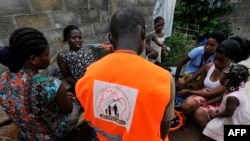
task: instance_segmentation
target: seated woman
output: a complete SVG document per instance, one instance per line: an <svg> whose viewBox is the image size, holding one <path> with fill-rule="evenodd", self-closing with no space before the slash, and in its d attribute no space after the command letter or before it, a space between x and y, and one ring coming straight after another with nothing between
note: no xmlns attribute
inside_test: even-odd
<svg viewBox="0 0 250 141"><path fill-rule="evenodd" d="M237 64L232 64L223 71L222 75L220 80L221 84L225 86L227 90L221 98L209 101L204 104L210 104L214 102L220 102L219 112L217 113L212 112L214 111L208 111L208 116L211 119L206 126L203 131L204 136L203 141L211 141L211 139L213 139L217 141L223 141L224 139L224 125L249 125L250 123L250 104L246 95L242 89L240 88L244 87L246 82L249 81L249 71L247 67L243 65Z"/></svg>
<svg viewBox="0 0 250 141"><path fill-rule="evenodd" d="M192 50L179 61L181 62L178 63L175 75L175 82L177 89L182 89L184 86L181 84L183 83L191 77L199 68L205 64L213 61L214 60L215 52L217 48L222 41L226 39L225 34L221 32L217 30L207 36L206 44L203 46L197 47ZM185 64L187 64L187 67L185 73L183 77L183 82L180 82L179 77L180 79L180 73L182 69ZM195 84L189 84L189 88L191 89L195 89L197 88ZM195 81L196 82L199 80Z"/></svg>
<svg viewBox="0 0 250 141"><path fill-rule="evenodd" d="M87 47L83 47L82 45L83 41L82 38L82 34L80 30L77 26L73 25L68 25L70 26L65 27L63 33L63 40L64 42L68 42L69 48L69 50L64 50L58 54L57 59L57 63L65 79L70 83L71 87L71 91L74 92L76 81L84 75L86 71L86 68L95 61L94 56L91 51L92 50Z"/></svg>
<svg viewBox="0 0 250 141"><path fill-rule="evenodd" d="M191 114L191 117L195 119L194 120L200 127L204 128L204 127L209 119L208 118L207 114L207 110L211 110L218 113L218 109L219 103L215 103L210 105L203 106L199 106L201 105L207 101L211 99L222 95L226 90L224 86L220 84L219 80L223 69L230 65L230 64L236 60L239 61L246 59L249 57L250 53L249 49L246 47L250 46L246 43L249 43L247 39L243 39L241 40L246 40L244 43L239 42L232 38L224 41L220 44L216 51L214 62L209 63L205 65L201 68L201 73L199 82L198 87L199 85L200 90L196 90L184 89L180 90L177 94L179 95L183 95L190 94L191 96L184 100L181 107L182 111L186 114ZM242 56L241 52L249 52Z"/></svg>
<svg viewBox="0 0 250 141"><path fill-rule="evenodd" d="M69 134L75 127L79 117L81 108L74 98L72 93L67 93L64 86L61 81L55 78L42 75L38 73L38 70L47 68L50 62L49 51L49 46L47 41L43 34L37 30L32 28L19 28L12 33L9 40L9 47L11 52L11 56L15 56L16 62L21 66L16 73L14 73L7 71L2 74L0 81L0 103L7 114L20 131L23 139L28 141L41 140L55 140Z"/></svg>

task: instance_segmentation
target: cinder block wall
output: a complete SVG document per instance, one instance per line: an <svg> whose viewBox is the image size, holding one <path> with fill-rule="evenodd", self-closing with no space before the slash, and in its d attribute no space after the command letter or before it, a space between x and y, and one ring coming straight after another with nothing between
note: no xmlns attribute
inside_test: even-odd
<svg viewBox="0 0 250 141"><path fill-rule="evenodd" d="M245 37L249 39L250 39L250 25L249 27L250 19L250 0L230 0L233 7L233 12L229 14L223 15L222 19L226 20L230 23L231 23L233 34Z"/></svg>
<svg viewBox="0 0 250 141"><path fill-rule="evenodd" d="M117 9L127 6L133 6L143 12L146 22L147 32L152 31L152 15L156 1L157 0L0 0L0 46L8 45L8 38L13 30L19 27L25 26L37 28L44 33L48 40L51 48L51 56L54 56L56 52L55 36L61 36L64 27L70 24L74 24L80 27L84 37L84 44L103 42L107 41L107 35L110 19L113 12ZM236 2L232 4L234 8L233 13L222 16L221 19L226 19L231 23L233 32L236 35L244 36L250 40L250 26L247 25L250 21L250 14L249 10L250 4L250 0L231 0ZM4 66L0 64L0 73L7 69Z"/></svg>
<svg viewBox="0 0 250 141"><path fill-rule="evenodd" d="M84 37L84 44L106 42L109 23L112 15L115 10L127 6L132 6L138 9L143 12L146 21L147 27L147 31L152 31L152 15L156 1L157 0L0 0L0 46L8 45L8 39L10 35L13 30L19 27L32 27L38 29L44 33L49 42L51 50L51 56L54 56L56 52L55 36L61 36L64 27L70 24L74 24L80 27ZM7 69L2 65L0 65L0 73Z"/></svg>

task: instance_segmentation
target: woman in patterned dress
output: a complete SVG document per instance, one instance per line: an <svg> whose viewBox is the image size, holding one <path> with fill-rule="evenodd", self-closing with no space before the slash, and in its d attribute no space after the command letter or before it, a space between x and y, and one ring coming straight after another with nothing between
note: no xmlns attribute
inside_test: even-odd
<svg viewBox="0 0 250 141"><path fill-rule="evenodd" d="M55 78L39 74L38 70L47 68L50 63L49 50L49 46L47 41L43 34L37 30L32 28L19 28L12 33L9 42L9 47L12 55L15 56L17 63L21 64L17 72L6 71L1 75L0 82L0 103L7 114L20 131L23 139L29 141L39 141L56 140L69 134L76 126L81 110L80 106L76 101L72 93L67 93L65 88L61 81Z"/></svg>
<svg viewBox="0 0 250 141"><path fill-rule="evenodd" d="M64 42L68 42L69 48L68 50L64 50L58 54L57 61L57 63L64 76L64 77L70 84L73 91L74 93L74 88L77 80L82 77L85 73L87 67L95 61L95 60L90 48L81 46L83 42L82 38L82 34L80 30L77 26L73 25L68 25L70 26L65 27L63 33L63 40Z"/></svg>

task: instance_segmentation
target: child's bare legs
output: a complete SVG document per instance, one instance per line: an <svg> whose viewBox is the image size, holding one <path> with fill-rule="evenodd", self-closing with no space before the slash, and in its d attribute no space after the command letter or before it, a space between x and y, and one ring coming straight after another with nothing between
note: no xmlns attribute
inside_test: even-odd
<svg viewBox="0 0 250 141"><path fill-rule="evenodd" d="M204 129L206 125L209 121L210 120L209 117L208 112L204 109L201 107L200 107L196 109L194 113L193 118L196 124L203 129Z"/></svg>

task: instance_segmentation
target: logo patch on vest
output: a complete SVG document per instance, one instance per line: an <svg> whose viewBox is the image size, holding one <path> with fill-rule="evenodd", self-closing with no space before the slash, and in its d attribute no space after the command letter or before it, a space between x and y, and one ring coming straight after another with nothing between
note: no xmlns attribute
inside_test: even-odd
<svg viewBox="0 0 250 141"><path fill-rule="evenodd" d="M138 90L136 89L121 85L95 80L94 85L94 93L93 97L94 101L93 100L94 111L94 115L96 118L108 121L124 127L129 131L134 112L135 104L138 93Z"/></svg>

